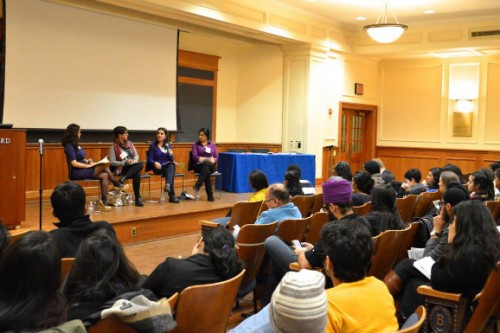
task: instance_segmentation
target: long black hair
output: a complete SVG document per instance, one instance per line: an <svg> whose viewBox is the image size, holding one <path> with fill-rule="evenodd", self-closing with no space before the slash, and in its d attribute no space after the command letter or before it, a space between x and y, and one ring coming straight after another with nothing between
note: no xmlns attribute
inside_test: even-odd
<svg viewBox="0 0 500 333"><path fill-rule="evenodd" d="M285 172L285 185L289 192L290 196L304 195L300 181L299 174L294 170L290 170Z"/></svg>
<svg viewBox="0 0 500 333"><path fill-rule="evenodd" d="M349 181L350 182L352 182L352 172L350 166L347 162L341 161L340 161L335 165L334 170L337 176L338 176Z"/></svg>
<svg viewBox="0 0 500 333"><path fill-rule="evenodd" d="M439 181L442 170L442 169L438 167L436 167L429 169L429 171L433 178L431 183L429 185L428 183L429 189L439 189Z"/></svg>
<svg viewBox="0 0 500 333"><path fill-rule="evenodd" d="M62 146L66 146L64 145L69 144L72 146L76 149L77 149L79 143L78 134L79 130L80 132L80 126L76 124L72 123L67 126L67 127L61 142Z"/></svg>
<svg viewBox="0 0 500 333"><path fill-rule="evenodd" d="M495 194L493 180L494 182L494 174L492 170L484 168L472 174L473 180L474 190L477 194L481 194L485 196L484 200L494 200Z"/></svg>
<svg viewBox="0 0 500 333"><path fill-rule="evenodd" d="M252 171L249 175L249 181L251 188L257 192L268 187L269 185L268 180L266 174L262 171L257 169Z"/></svg>
<svg viewBox="0 0 500 333"><path fill-rule="evenodd" d="M75 261L66 281L64 292L68 301L69 305L75 304L81 302L103 302L111 299L125 292L137 289L136 285L139 279L139 274L126 256L121 245L115 236L109 231L105 229L100 229L91 234L90 236L83 240L75 257Z"/></svg>
<svg viewBox="0 0 500 333"><path fill-rule="evenodd" d="M57 242L45 231L33 231L27 233L18 240L12 243L7 247L0 260L0 331L37 330L58 325L65 317L65 308L64 299L58 290L61 273L61 263Z"/></svg>
<svg viewBox="0 0 500 333"><path fill-rule="evenodd" d="M405 225L396 206L396 193L391 185L385 184L381 184L373 187L371 194L372 198L371 205L372 203L372 211L368 214L372 216L376 215L377 218L373 220L378 220L378 225L374 226L372 224L372 229L376 229L380 232L387 230L401 230L405 228ZM368 215L367 219L371 220Z"/></svg>
<svg viewBox="0 0 500 333"><path fill-rule="evenodd" d="M228 229L221 227L214 228L204 228L202 231L204 246L204 252L210 256L215 267L217 273L222 279L226 280L235 276L242 270L243 266L242 262L238 258L237 252L235 246L235 239Z"/></svg>

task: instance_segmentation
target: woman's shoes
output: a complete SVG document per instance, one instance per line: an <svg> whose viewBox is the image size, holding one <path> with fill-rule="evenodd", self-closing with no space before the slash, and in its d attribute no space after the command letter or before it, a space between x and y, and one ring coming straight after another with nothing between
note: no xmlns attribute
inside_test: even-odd
<svg viewBox="0 0 500 333"><path fill-rule="evenodd" d="M97 204L98 205L98 209L103 211L107 212L111 211L111 206L109 206L106 204L104 204L102 200L99 200Z"/></svg>
<svg viewBox="0 0 500 333"><path fill-rule="evenodd" d="M165 186L163 191L167 193L170 193L171 191L171 186L168 182Z"/></svg>
<svg viewBox="0 0 500 333"><path fill-rule="evenodd" d="M169 203L178 203L180 202L178 198L174 196L170 196L169 199Z"/></svg>
<svg viewBox="0 0 500 333"><path fill-rule="evenodd" d="M144 206L144 204L141 197L139 196L138 195L135 199L135 206L140 207Z"/></svg>

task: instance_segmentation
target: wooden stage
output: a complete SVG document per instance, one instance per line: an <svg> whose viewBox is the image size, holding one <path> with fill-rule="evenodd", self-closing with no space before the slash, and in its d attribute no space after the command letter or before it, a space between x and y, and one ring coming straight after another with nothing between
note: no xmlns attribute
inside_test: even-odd
<svg viewBox="0 0 500 333"><path fill-rule="evenodd" d="M216 202L208 202L202 187L200 200L183 200L178 204L168 203L168 196L166 202L160 204L159 199L160 193L158 189L151 191L151 198L143 196L144 207L127 206L115 207L109 212L95 212L90 216L93 221L105 220L112 224L122 244L132 244L189 234L201 230L197 221L205 219L209 220L226 215L229 208L237 201L246 201L251 193L234 193L222 192L220 199L218 190L214 193ZM26 207L26 221L21 223L20 229L39 229L39 201L28 200ZM58 220L52 216L51 200L42 200L42 229L47 231L56 228L52 223ZM95 196L89 199L96 200Z"/></svg>

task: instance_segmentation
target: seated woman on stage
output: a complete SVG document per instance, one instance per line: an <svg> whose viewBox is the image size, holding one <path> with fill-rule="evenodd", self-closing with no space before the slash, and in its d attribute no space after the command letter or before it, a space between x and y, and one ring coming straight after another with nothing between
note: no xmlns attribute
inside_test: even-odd
<svg viewBox="0 0 500 333"><path fill-rule="evenodd" d="M187 287L194 285L221 282L236 276L241 271L243 264L239 261L235 245L235 240L230 231L223 227L216 227L214 228L202 228L202 236L193 248L192 255L185 259L180 259L169 257L152 272L143 284L143 288L149 289L155 293L158 298L165 297L169 297L176 292L180 292Z"/></svg>
<svg viewBox="0 0 500 333"><path fill-rule="evenodd" d="M173 152L171 146L167 141L167 129L162 127L157 129L156 137L156 141L152 143L149 148L146 167L146 171L152 170L156 174L160 174L167 180L163 191L169 194L169 203L179 203L179 200L175 197L174 182L175 165Z"/></svg>
<svg viewBox="0 0 500 333"><path fill-rule="evenodd" d="M107 195L109 183L110 180L116 188L125 189L124 184L117 181L106 164L101 164L97 165L90 159L85 159L86 154L83 148L80 147L79 142L81 135L81 129L79 125L73 123L67 126L62 142L67 160L71 167L71 171L70 176L71 180L97 179L100 181L101 193L101 198L100 203L106 211L112 209L107 204Z"/></svg>
<svg viewBox="0 0 500 333"><path fill-rule="evenodd" d="M113 131L115 138L114 142L109 151L109 159L113 167L117 168L117 175L121 175L120 183L124 183L126 179L133 179L133 188L135 199L135 205L139 207L144 206L140 193L140 184L141 182L140 173L143 167L143 163L139 161L139 157L136 149L132 142L128 140L128 131L126 127L122 126L116 126Z"/></svg>
<svg viewBox="0 0 500 333"><path fill-rule="evenodd" d="M207 128L201 128L198 132L198 136L199 140L194 143L192 147L192 155L194 163L193 167L195 172L200 174L199 175L198 179L193 187L195 194L195 198L199 198L199 190L204 183L208 201L214 202L213 190L211 183L211 173L215 172L215 168L218 158L216 144L210 141L210 130Z"/></svg>
<svg viewBox="0 0 500 333"><path fill-rule="evenodd" d="M372 236L376 236L386 230L401 230L405 228L405 225L399 213L396 203L396 193L391 185L381 184L373 187L371 194L371 198L372 210L364 218L370 223Z"/></svg>
<svg viewBox="0 0 500 333"><path fill-rule="evenodd" d="M2 332L9 331L37 331L55 326L66 320L64 295L58 291L61 273L61 262L57 244L47 232L41 231L33 231L26 234L8 246L0 259L0 327Z"/></svg>

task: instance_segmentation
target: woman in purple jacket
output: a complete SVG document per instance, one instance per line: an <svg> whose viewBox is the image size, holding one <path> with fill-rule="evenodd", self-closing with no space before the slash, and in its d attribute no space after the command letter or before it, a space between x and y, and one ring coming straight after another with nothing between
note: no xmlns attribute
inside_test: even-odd
<svg viewBox="0 0 500 333"><path fill-rule="evenodd" d="M174 184L174 178L175 168L174 157L171 145L167 141L168 132L166 128L161 127L157 129L156 136L156 141L150 144L147 158L146 171L152 170L156 174L160 174L167 180L163 191L169 194L169 203L179 203L179 199L175 197Z"/></svg>
<svg viewBox="0 0 500 333"><path fill-rule="evenodd" d="M194 143L192 147L193 167L194 171L199 174L198 179L193 188L195 192L195 198L199 198L199 190L204 182L208 201L214 201L213 191L211 183L211 173L215 172L218 155L216 145L210 141L210 130L207 128L201 128L198 132L198 136L199 140Z"/></svg>

